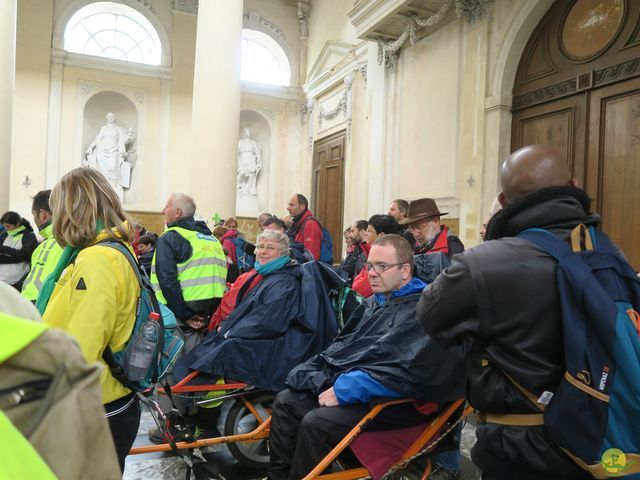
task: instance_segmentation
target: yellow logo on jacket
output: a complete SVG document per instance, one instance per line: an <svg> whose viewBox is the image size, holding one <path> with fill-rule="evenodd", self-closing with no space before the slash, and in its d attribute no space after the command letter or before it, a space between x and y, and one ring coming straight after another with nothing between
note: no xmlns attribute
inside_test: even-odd
<svg viewBox="0 0 640 480"><path fill-rule="evenodd" d="M631 464L627 464L627 458L624 452L618 449L612 448L604 452L601 458L601 463L607 473L611 476L617 476L621 474L631 466Z"/></svg>

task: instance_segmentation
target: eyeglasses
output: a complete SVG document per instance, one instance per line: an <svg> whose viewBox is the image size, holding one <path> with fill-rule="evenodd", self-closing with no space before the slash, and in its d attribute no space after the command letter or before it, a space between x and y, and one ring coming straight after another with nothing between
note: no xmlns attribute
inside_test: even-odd
<svg viewBox="0 0 640 480"><path fill-rule="evenodd" d="M389 269L393 267L401 266L406 264L406 262L403 262L394 264L390 264L388 265L383 263L375 264L368 262L365 265L368 271L372 269L378 274L382 274Z"/></svg>
<svg viewBox="0 0 640 480"><path fill-rule="evenodd" d="M280 250L279 248L268 245L265 245L259 244L254 248L257 250L264 250L268 252L272 252Z"/></svg>

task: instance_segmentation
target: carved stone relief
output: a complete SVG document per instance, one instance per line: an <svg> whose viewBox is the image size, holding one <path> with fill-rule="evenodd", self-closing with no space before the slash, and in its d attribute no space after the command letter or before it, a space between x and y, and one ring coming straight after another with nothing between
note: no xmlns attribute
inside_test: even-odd
<svg viewBox="0 0 640 480"><path fill-rule="evenodd" d="M198 11L198 0L174 0L174 10L186 13L197 15Z"/></svg>

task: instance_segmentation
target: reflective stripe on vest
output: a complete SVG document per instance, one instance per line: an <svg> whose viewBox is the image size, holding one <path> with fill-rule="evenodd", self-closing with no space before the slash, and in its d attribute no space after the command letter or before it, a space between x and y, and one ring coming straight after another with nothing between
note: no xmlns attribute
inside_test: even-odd
<svg viewBox="0 0 640 480"><path fill-rule="evenodd" d="M162 235L170 231L175 231L188 241L192 250L192 255L187 261L177 264L178 280L180 284L184 302L222 298L226 285L227 264L225 255L219 240L213 236L179 227L170 227ZM154 253L151 269L151 282L159 300L166 304L166 299L162 293L156 273L156 253Z"/></svg>
<svg viewBox="0 0 640 480"><path fill-rule="evenodd" d="M55 480L56 477L48 466L29 442L11 422L4 412L0 411L0 451L11 453L7 455L3 455L3 459L0 476L1 479L15 479L19 478L32 479ZM26 320L0 313L0 364L29 345L46 330L47 326L42 323Z"/></svg>
<svg viewBox="0 0 640 480"><path fill-rule="evenodd" d="M53 272L61 255L63 250L54 238L49 238L39 245L32 256L31 270L27 278L24 283L22 291L22 295L29 300L35 301L42 286L47 277Z"/></svg>
<svg viewBox="0 0 640 480"><path fill-rule="evenodd" d="M0 278L10 285L16 284L18 282L29 272L30 263L28 260L14 263L1 264L0 268L2 271ZM19 250L22 249L23 244L22 243L24 234L26 229L23 225L13 230L7 232L7 236L4 240L3 245L13 249Z"/></svg>

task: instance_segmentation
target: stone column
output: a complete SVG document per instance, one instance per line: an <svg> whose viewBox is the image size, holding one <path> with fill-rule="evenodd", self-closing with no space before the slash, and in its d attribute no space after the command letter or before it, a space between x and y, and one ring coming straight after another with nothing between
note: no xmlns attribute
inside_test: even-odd
<svg viewBox="0 0 640 480"><path fill-rule="evenodd" d="M12 109L14 93L16 33L17 7L16 0L2 0L0 4L0 43L3 47L0 51L0 211L3 212L9 209L10 175L11 157L12 121Z"/></svg>
<svg viewBox="0 0 640 480"><path fill-rule="evenodd" d="M239 138L240 104L240 66L243 1L203 1L199 3L197 28L192 110L191 143L191 192L197 204L197 214L209 220L217 212L223 217L235 215L237 159L237 146Z"/></svg>

